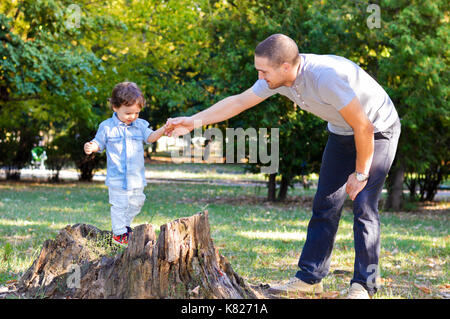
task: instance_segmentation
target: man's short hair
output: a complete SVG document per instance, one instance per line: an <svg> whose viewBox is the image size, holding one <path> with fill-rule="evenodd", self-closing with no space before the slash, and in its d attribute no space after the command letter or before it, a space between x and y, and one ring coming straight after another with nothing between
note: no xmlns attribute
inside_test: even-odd
<svg viewBox="0 0 450 319"><path fill-rule="evenodd" d="M136 102L141 109L145 106L145 99L141 91L135 82L121 82L116 85L113 89L111 97L109 101L111 109L114 107L119 108L122 106L133 106Z"/></svg>
<svg viewBox="0 0 450 319"><path fill-rule="evenodd" d="M285 35L281 34L273 34L258 44L255 50L255 56L268 58L268 59L274 66L278 67L285 62L295 64L299 62L299 52L297 44L289 37Z"/></svg>

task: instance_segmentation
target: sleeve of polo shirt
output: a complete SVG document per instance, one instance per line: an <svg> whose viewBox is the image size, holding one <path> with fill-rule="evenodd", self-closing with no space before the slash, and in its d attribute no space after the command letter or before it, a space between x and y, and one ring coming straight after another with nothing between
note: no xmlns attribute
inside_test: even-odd
<svg viewBox="0 0 450 319"><path fill-rule="evenodd" d="M319 94L323 101L332 105L339 111L345 106L349 104L356 95L354 91L350 86L348 82L343 75L338 74L334 69L328 69L321 73L318 79L318 90Z"/></svg>
<svg viewBox="0 0 450 319"><path fill-rule="evenodd" d="M95 137L92 141L97 143L99 147L99 152L101 152L105 149L106 143L106 132L105 127L103 123L101 123Z"/></svg>
<svg viewBox="0 0 450 319"><path fill-rule="evenodd" d="M267 83L265 80L261 79L260 79L256 81L252 87L253 93L262 98L267 98L277 93L279 93L275 90L273 90L269 88Z"/></svg>
<svg viewBox="0 0 450 319"><path fill-rule="evenodd" d="M148 141L148 137L154 132L149 126L150 125L147 121L142 119L142 121L140 121L140 126L144 139L144 143L147 144L151 144L146 141Z"/></svg>

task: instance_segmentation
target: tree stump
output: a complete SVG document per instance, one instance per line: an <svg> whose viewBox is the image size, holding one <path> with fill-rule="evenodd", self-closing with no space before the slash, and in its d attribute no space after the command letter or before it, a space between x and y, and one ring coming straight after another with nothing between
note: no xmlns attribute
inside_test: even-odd
<svg viewBox="0 0 450 319"><path fill-rule="evenodd" d="M47 240L44 244L39 256L19 280L18 291L31 298L212 298L265 298L262 294L248 285L232 268L227 259L219 254L211 239L208 212L204 211L190 217L178 219L161 226L158 240L152 225L145 224L135 227L127 248L111 253L110 232L100 230L92 225L78 224L63 228L54 240ZM103 252L109 249L109 254Z"/></svg>

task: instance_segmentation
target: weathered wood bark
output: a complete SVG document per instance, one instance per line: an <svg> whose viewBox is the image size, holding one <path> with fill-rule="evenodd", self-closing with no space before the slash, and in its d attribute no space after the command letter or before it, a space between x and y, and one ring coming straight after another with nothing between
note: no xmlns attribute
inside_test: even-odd
<svg viewBox="0 0 450 319"><path fill-rule="evenodd" d="M146 224L136 226L127 248L113 256L102 255L98 253L104 245L108 245L107 240L109 232L102 231L90 225L78 224L64 228L55 239L46 241L39 256L21 278L18 290L30 297L67 298L259 298L263 297L259 292L251 288L232 268L229 262L218 253L211 238L207 210L187 218L181 218L161 226L158 240L152 225Z"/></svg>

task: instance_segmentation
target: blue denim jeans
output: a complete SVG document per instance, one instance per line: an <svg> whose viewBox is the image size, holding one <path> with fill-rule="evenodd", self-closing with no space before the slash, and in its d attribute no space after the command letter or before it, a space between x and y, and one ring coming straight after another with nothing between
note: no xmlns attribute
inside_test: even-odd
<svg viewBox="0 0 450 319"><path fill-rule="evenodd" d="M296 273L296 277L308 283L318 283L328 274L332 251L344 202L347 197L345 189L348 176L355 171L356 152L354 136L345 136L330 133L323 155L318 184L318 188L313 203L313 213L308 225L307 236L298 264L300 270ZM378 210L378 204L385 180L394 159L401 130L400 120L384 132L375 133L374 140L374 154L367 184L363 190L358 194L353 203L354 222L353 226L355 254L354 275L351 283L356 282L364 286L370 294L374 294L377 290L374 273L377 272L380 247L380 226Z"/></svg>

